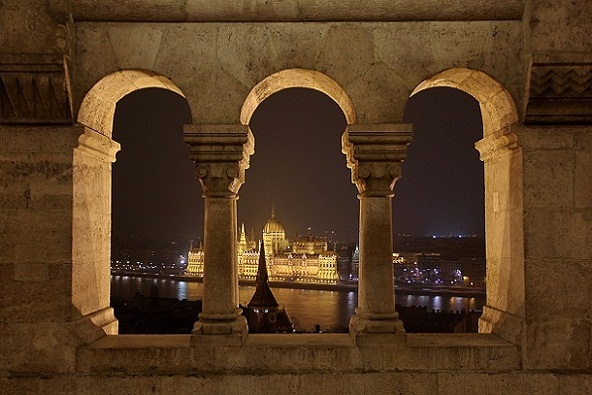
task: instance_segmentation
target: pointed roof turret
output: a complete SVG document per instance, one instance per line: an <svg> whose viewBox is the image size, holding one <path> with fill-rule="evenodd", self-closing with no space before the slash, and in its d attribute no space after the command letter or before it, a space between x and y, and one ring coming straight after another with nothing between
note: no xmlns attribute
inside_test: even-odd
<svg viewBox="0 0 592 395"><path fill-rule="evenodd" d="M268 275L266 263L264 243L260 243L260 253L258 265L258 269L256 277L256 286L259 286L259 284L264 282L268 283Z"/></svg>
<svg viewBox="0 0 592 395"><path fill-rule="evenodd" d="M268 275L266 263L264 243L260 243L260 253L258 269L256 277L256 290L251 300L248 305L249 308L277 308L279 305L268 283Z"/></svg>
<svg viewBox="0 0 592 395"><path fill-rule="evenodd" d="M238 250L239 254L244 252L249 249L248 242L246 235L244 223L243 222L240 232L238 243Z"/></svg>

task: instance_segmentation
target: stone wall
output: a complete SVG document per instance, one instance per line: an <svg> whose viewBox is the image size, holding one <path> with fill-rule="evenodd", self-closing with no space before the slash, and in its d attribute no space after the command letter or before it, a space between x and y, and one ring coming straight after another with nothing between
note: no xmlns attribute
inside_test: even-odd
<svg viewBox="0 0 592 395"><path fill-rule="evenodd" d="M104 2L56 0L2 0L0 8L0 393L263 393L413 393L420 394L497 393L592 393L592 248L592 172L592 117L590 93L591 31L589 1L510 0L506 2L476 1L370 1L353 8L353 1L284 1L268 7L263 0L241 2L221 1L197 8L198 2L177 0ZM479 147L486 169L488 303L479 335L277 335L247 335L241 346L216 345L214 341L194 342L191 336L112 336L117 326L108 303L110 165L118 145L110 139L112 113L119 98L135 89L157 86L186 94L195 124L187 128L186 136L203 129L216 134L221 126L202 127L203 123L239 125L241 109L251 89L271 74L289 68L314 69L331 79L351 97L358 125L350 128L363 137L365 131L384 132L376 123L400 123L408 95L425 79L453 66L473 69L449 72L429 82L435 86L443 81L478 97L488 130ZM117 75L93 92L120 87L107 95L96 131L75 124L81 102L91 87L115 71L128 68L150 70ZM240 172L225 172L244 181L244 142L236 144ZM246 137L251 154L253 140L244 127L227 126L228 135ZM204 131L192 141L195 153L211 140ZM501 90L489 91L482 86L500 83ZM232 303L230 285L221 291ZM231 248L220 252L232 263Z"/></svg>
<svg viewBox="0 0 592 395"><path fill-rule="evenodd" d="M183 91L191 108L194 123L211 124L239 123L238 115L249 92L256 84L272 74L284 69L302 68L320 71L336 81L351 98L359 123L401 123L408 96L416 86L431 75L452 67L466 67L482 70L501 82L520 104L523 99L524 79L521 73L522 25L520 21L479 21L475 22L321 23L251 23L229 24L220 23L144 24L84 22L76 24L76 49L73 84L74 108L78 107L85 93L103 77L121 69L147 69L168 77Z"/></svg>
<svg viewBox="0 0 592 395"><path fill-rule="evenodd" d="M592 356L591 351L592 267L592 251L590 247L592 239L592 176L592 134L589 126L540 126L528 125L520 135L523 144L524 164L524 232L526 241L524 266L526 274L526 317L529 322L526 366L549 366L565 368L591 368Z"/></svg>

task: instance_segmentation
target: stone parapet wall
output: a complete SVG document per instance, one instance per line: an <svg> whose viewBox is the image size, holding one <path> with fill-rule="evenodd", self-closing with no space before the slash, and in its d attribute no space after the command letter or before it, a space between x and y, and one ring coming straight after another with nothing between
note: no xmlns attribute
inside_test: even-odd
<svg viewBox="0 0 592 395"><path fill-rule="evenodd" d="M0 384L20 392L89 393L191 393L196 392L216 394L301 393L346 394L364 393L381 394L399 393L412 394L498 394L558 394L562 393L585 394L592 386L592 376L583 372L571 373L521 369L519 349L491 335L406 335L406 342L384 338L373 345L355 346L348 335L249 335L243 347L190 347L190 337L182 335L160 336L122 336L105 338L78 351L76 372L71 374L47 373L43 379L13 374L0 378Z"/></svg>

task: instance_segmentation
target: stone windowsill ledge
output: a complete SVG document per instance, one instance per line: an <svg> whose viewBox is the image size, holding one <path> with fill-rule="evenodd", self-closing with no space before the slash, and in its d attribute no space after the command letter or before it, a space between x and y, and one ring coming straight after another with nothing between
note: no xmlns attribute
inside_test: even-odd
<svg viewBox="0 0 592 395"><path fill-rule="evenodd" d="M355 346L349 334L286 334L280 335L249 335L243 347L222 347L202 346L190 347L190 335L128 335L106 336L81 349L78 356L78 371L86 373L109 373L142 375L165 374L184 372L188 374L234 372L242 374L250 374L264 371L277 373L314 372L399 371L447 371L456 370L481 371L507 371L521 369L519 348L491 334L406 334L406 345L399 337L389 342L387 336L375 345Z"/></svg>

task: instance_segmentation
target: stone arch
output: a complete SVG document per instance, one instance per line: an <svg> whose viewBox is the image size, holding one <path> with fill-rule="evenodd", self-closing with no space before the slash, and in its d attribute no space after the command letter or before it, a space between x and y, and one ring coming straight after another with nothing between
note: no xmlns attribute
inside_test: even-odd
<svg viewBox="0 0 592 395"><path fill-rule="evenodd" d="M440 87L449 87L461 90L469 94L478 101L483 121L483 139L475 143L475 148L479 151L481 159L484 163L485 193L485 226L487 271L486 275L487 289L486 303L479 324L479 333L494 333L515 344L520 344L524 335L522 329L525 316L524 251L523 186L523 172L522 153L515 133L510 129L520 127L514 100L502 84L483 72L464 68L456 68L443 71L421 82L412 92L411 96L429 88Z"/></svg>
<svg viewBox="0 0 592 395"><path fill-rule="evenodd" d="M167 78L152 71L135 69L118 71L104 77L91 88L83 99L78 115L78 121L83 132L78 139L78 144L73 153L73 207L72 230L72 303L78 334L86 342L90 342L106 334L117 334L118 324L110 304L111 211L111 200L112 164L121 145L112 140L113 119L118 101L132 92L147 88L160 88L169 90L185 97L181 90Z"/></svg>
<svg viewBox="0 0 592 395"><path fill-rule="evenodd" d="M168 78L150 70L138 69L128 69L115 72L106 76L96 83L86 94L81 104L78 115L77 122L110 138L112 134L113 119L117 102L126 95L136 90L148 88L160 88L170 90L184 97L184 93Z"/></svg>
<svg viewBox="0 0 592 395"><path fill-rule="evenodd" d="M307 88L316 90L325 94L337 103L343 112L346 119L347 124L353 124L356 120L356 114L350 97L340 85L331 78L324 74L315 70L297 68L280 71L270 75L261 81L252 88L244 102L240 116L240 120L243 125L248 125L253 114L260 103L273 94L281 90L292 88Z"/></svg>
<svg viewBox="0 0 592 395"><path fill-rule="evenodd" d="M461 90L469 94L479 102L483 120L484 137L496 132L518 121L518 116L515 104L510 94L502 84L482 71L463 68L452 68L436 74L420 83L413 91L410 96L412 96L424 90L435 87L449 87Z"/></svg>

